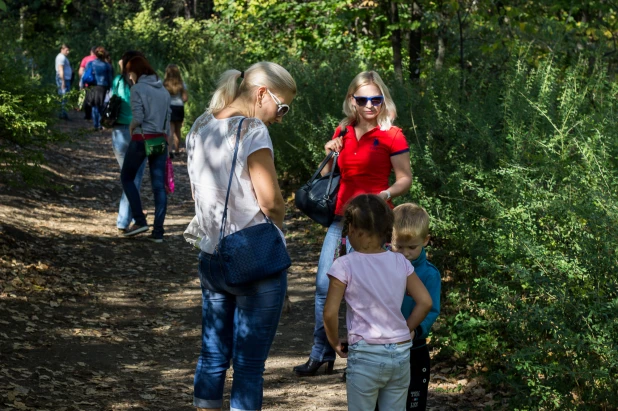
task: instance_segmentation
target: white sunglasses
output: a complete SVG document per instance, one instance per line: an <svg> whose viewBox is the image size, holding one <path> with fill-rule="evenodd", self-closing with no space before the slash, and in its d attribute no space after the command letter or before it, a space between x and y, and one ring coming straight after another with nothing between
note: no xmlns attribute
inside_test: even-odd
<svg viewBox="0 0 618 411"><path fill-rule="evenodd" d="M278 108L277 111L277 117L281 117L288 113L290 109L289 105L285 104L282 104L281 102L270 90L266 89L268 93L269 93L273 100L276 104Z"/></svg>

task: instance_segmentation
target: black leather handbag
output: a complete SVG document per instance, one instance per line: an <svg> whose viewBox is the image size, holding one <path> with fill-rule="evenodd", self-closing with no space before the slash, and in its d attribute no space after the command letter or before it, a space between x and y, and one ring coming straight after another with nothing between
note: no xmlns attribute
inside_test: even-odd
<svg viewBox="0 0 618 411"><path fill-rule="evenodd" d="M340 172L337 163L339 153L331 151L319 166L317 170L306 184L296 191L295 196L295 206L314 221L328 228L333 221L335 216L335 210L339 188L340 178ZM320 173L326 165L333 158L333 166L331 172L324 176L320 176ZM339 137L344 136L347 131L347 127L341 130Z"/></svg>
<svg viewBox="0 0 618 411"><path fill-rule="evenodd" d="M245 118L242 118L239 124L227 191L220 232L219 242L213 254L219 258L225 281L228 286L239 286L264 279L280 273L290 267L291 261L278 229L267 216L266 222L245 228L224 237L224 230L227 219L227 208L239 146L241 125Z"/></svg>

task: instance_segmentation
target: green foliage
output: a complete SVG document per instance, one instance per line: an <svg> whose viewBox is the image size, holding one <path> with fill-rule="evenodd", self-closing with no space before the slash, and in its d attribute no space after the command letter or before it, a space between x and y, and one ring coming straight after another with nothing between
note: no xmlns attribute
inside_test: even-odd
<svg viewBox="0 0 618 411"><path fill-rule="evenodd" d="M42 149L48 144L66 137L54 131L50 127L59 111L60 103L54 87L40 85L40 79L31 77L27 65L30 61L7 53L0 55L0 115L0 176L11 183L24 182L28 184L40 182L41 172L40 166L44 161Z"/></svg>
<svg viewBox="0 0 618 411"><path fill-rule="evenodd" d="M568 69L558 69L548 59L532 70L522 61L512 64L501 77L485 84L481 73L467 97L455 99L438 86L448 79L436 78L436 94L430 96L423 115L435 120L424 124L419 134L428 136L424 152L415 167L420 179L428 180L422 201L435 215L448 215L447 221L438 219L433 233L446 240L446 251L453 255L447 261L462 283L447 295L453 305L461 308L455 316L447 318L446 332L438 338L446 352L491 366L493 382L506 383L514 390L513 405L527 409L584 409L608 407L618 401L618 321L614 315L618 302L618 279L614 275L616 264L618 210L616 206L616 117L613 99L617 88L606 76L604 67L590 67L583 61Z"/></svg>

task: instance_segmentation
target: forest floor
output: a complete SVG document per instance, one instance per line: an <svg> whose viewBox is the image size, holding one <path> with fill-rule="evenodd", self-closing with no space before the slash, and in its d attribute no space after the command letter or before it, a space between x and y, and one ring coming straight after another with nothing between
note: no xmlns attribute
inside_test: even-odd
<svg viewBox="0 0 618 411"><path fill-rule="evenodd" d="M184 154L175 159L176 191L168 200L165 241L161 244L150 243L143 235L128 239L120 237L116 229L117 204L121 194L118 165L111 149L111 131L94 132L79 112L72 112L70 121L59 124L63 130L75 136L72 142L56 145L47 150L45 170L51 186L40 187L10 186L0 183L0 409L37 410L192 410L193 375L200 348L201 320L201 293L197 276L197 252L184 241L182 233L194 214ZM300 215L290 202L286 219L288 244L293 263L289 273L289 296L293 307L282 316L264 375L264 410L346 410L345 384L341 379L346 360L336 361L336 374L302 378L296 377L291 367L306 361L312 343L314 278L324 230ZM471 370L447 360L433 362L429 404L429 410L493 409L501 405L482 386ZM151 221L154 210L149 178L146 172L142 190L142 196ZM226 389L224 409L229 409L229 384Z"/></svg>

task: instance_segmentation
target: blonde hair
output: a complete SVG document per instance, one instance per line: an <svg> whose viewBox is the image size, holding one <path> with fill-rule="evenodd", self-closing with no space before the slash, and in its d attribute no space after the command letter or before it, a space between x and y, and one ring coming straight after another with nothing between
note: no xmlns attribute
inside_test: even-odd
<svg viewBox="0 0 618 411"><path fill-rule="evenodd" d="M164 86L172 96L176 95L180 93L184 90L184 86L181 74L179 67L175 64L169 64L166 68L164 82L163 81Z"/></svg>
<svg viewBox="0 0 618 411"><path fill-rule="evenodd" d="M241 97L246 98L257 88L263 86L274 92L284 93L289 92L296 96L297 89L295 81L287 70L278 64L270 62L258 62L249 67L244 73L240 83L237 80L241 77L241 72L233 69L225 71L220 78L217 87L209 104L208 111L213 114L216 114L233 102L237 98Z"/></svg>
<svg viewBox="0 0 618 411"><path fill-rule="evenodd" d="M393 236L397 238L400 241L409 241L415 239L425 239L429 234L429 229L430 217L426 210L422 207L414 203L408 203L397 206L394 210Z"/></svg>
<svg viewBox="0 0 618 411"><path fill-rule="evenodd" d="M373 71L366 71L360 73L352 80L343 103L343 111L346 116L340 123L343 128L359 121L359 117L351 100L351 98L358 89L367 85L375 85L384 97L384 101L381 105L377 120L381 130L389 130L393 122L397 115L396 108L388 89L377 72Z"/></svg>

